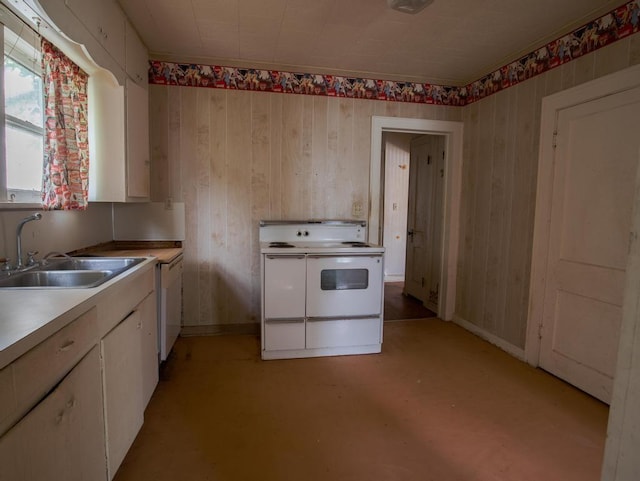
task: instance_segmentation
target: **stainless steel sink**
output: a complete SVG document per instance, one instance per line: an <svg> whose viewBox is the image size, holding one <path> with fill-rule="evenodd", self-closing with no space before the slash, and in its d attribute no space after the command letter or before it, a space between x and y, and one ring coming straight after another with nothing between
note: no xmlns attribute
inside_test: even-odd
<svg viewBox="0 0 640 481"><path fill-rule="evenodd" d="M44 263L27 271L14 273L0 279L0 288L13 288L17 289L34 288L90 288L98 286L127 270L143 262L145 258L84 257L76 258L65 258L51 258Z"/></svg>
<svg viewBox="0 0 640 481"><path fill-rule="evenodd" d="M38 270L103 270L122 271L134 266L145 260L144 258L122 258L100 257L78 257L76 258L57 258L49 259L46 264L39 267Z"/></svg>
<svg viewBox="0 0 640 481"><path fill-rule="evenodd" d="M95 287L101 284L113 276L115 272L108 270L89 270L39 271L34 270L16 274L0 280L0 287L9 288L84 288Z"/></svg>

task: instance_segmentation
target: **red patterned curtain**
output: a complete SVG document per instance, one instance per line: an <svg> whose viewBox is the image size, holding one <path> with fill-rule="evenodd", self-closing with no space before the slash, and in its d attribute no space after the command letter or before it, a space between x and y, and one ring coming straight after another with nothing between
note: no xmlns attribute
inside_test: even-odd
<svg viewBox="0 0 640 481"><path fill-rule="evenodd" d="M89 154L87 120L87 93L88 75L54 46L42 38L42 64L43 70L45 126L43 188L42 197L44 208L50 210L85 210L88 205L88 184Z"/></svg>

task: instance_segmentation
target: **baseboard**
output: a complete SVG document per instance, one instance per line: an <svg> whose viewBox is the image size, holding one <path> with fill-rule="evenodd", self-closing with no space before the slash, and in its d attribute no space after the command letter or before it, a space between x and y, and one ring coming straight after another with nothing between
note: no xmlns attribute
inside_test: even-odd
<svg viewBox="0 0 640 481"><path fill-rule="evenodd" d="M525 354L524 349L518 347L504 340L474 324L466 320L454 315L452 321L456 324L469 331L499 348L511 355L522 361L525 361Z"/></svg>
<svg viewBox="0 0 640 481"><path fill-rule="evenodd" d="M260 323L243 323L241 324L224 324L210 325L188 326L183 326L180 334L182 337L205 336L209 336L235 334L244 334L259 335L260 331Z"/></svg>
<svg viewBox="0 0 640 481"><path fill-rule="evenodd" d="M260 323L244 323L242 324L225 324L211 325L189 326L183 326L180 335L184 337L225 335L234 334L260 335ZM524 349L518 347L504 340L472 323L455 315L452 321L456 324L478 336L520 360L524 361L525 357Z"/></svg>
<svg viewBox="0 0 640 481"><path fill-rule="evenodd" d="M405 281L405 277L403 276L384 275L384 282L403 282Z"/></svg>

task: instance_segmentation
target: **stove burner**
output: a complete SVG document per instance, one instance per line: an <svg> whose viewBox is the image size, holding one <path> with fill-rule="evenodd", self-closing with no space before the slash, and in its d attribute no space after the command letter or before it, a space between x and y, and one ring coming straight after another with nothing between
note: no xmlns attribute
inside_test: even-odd
<svg viewBox="0 0 640 481"><path fill-rule="evenodd" d="M295 247L295 246L286 242L276 241L269 243L269 247L278 248L291 248Z"/></svg>
<svg viewBox="0 0 640 481"><path fill-rule="evenodd" d="M348 245L354 247L369 247L369 245L367 243L358 241L345 241L341 244Z"/></svg>

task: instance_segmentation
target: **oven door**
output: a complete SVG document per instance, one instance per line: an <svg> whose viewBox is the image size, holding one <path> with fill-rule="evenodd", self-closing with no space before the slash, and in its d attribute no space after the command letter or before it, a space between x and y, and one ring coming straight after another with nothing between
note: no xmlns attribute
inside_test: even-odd
<svg viewBox="0 0 640 481"><path fill-rule="evenodd" d="M383 277L383 256L379 254L364 254L332 255L308 254L307 259L307 309L306 314L308 318L317 318L328 317L335 318L349 316L380 316L382 309Z"/></svg>

